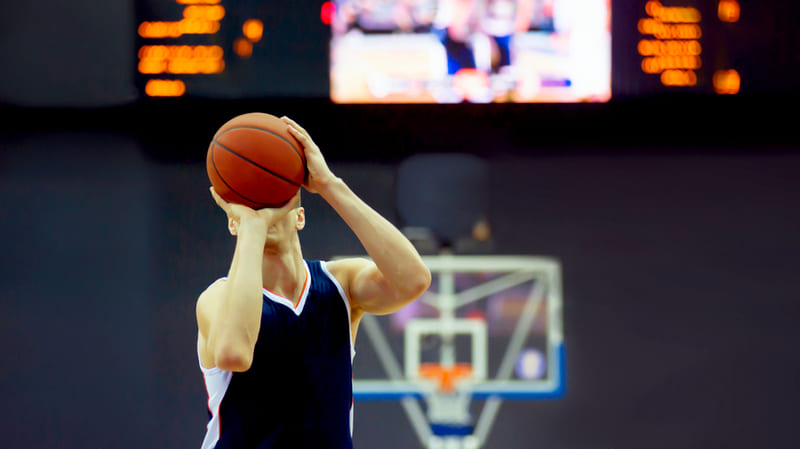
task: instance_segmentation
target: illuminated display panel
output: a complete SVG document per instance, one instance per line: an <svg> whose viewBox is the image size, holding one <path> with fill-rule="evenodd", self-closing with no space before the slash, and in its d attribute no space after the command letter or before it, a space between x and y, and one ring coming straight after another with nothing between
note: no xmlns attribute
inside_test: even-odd
<svg viewBox="0 0 800 450"><path fill-rule="evenodd" d="M642 70L649 74L659 74L660 81L665 86L693 86L697 84L696 70L702 68L702 47L699 41L702 36L701 14L696 7L666 7L656 0L649 0L644 7L648 16L639 21L638 30L645 37L639 41L638 50L643 57Z"/></svg>
<svg viewBox="0 0 800 450"><path fill-rule="evenodd" d="M685 2L679 6L668 6L657 0L648 0L644 6L645 15L638 20L637 28L641 38L638 43L637 49L642 58L641 69L643 73L658 77L661 85L671 87L691 87L700 85L707 92L709 85L716 94L738 94L741 84L741 79L736 69L730 68L730 62L726 52L718 52L715 58L709 60L703 48L705 42L717 40L725 42L724 37L716 36L708 31L724 31L727 25L728 30L739 20L741 12L738 0L717 0L716 14L707 14L712 10L707 7L705 16L698 8Z"/></svg>
<svg viewBox="0 0 800 450"><path fill-rule="evenodd" d="M323 98L342 103L374 103L605 102L609 100L678 94L724 96L752 93L800 92L800 33L796 33L800 2L749 2L740 4L740 0L632 0L624 3L601 0L306 0L279 1L231 0L137 0L136 47L137 86L144 97L260 98L291 97Z"/></svg>
<svg viewBox="0 0 800 450"><path fill-rule="evenodd" d="M794 75L800 67L800 36L797 32L797 22L800 15L800 2L783 2L772 0L757 2L742 2L738 0L639 0L628 7L614 9L615 19L619 19L614 28L613 86L614 98L644 98L656 95L685 94L689 96L731 96L800 93L800 78Z"/></svg>
<svg viewBox="0 0 800 450"><path fill-rule="evenodd" d="M288 2L243 0L137 0L136 44L137 83L143 95L150 97L197 97L226 99L293 96L302 97L323 97L328 95L326 45L329 28L319 20L319 14L308 14L318 8L319 1L295 0Z"/></svg>
<svg viewBox="0 0 800 450"><path fill-rule="evenodd" d="M326 4L332 29L331 50L331 99L338 103L401 103L584 102L605 102L611 98L611 13L609 0L394 0L335 0Z"/></svg>

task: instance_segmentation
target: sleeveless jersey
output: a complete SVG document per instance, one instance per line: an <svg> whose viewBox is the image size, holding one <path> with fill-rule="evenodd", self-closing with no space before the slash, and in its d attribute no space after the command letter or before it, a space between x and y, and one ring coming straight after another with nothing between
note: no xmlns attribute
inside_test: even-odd
<svg viewBox="0 0 800 450"><path fill-rule="evenodd" d="M306 281L298 304L264 289L261 323L251 368L245 372L230 372L215 368L208 369L201 366L208 395L209 422L202 448L352 448L352 361L354 354L350 324L350 304L342 287L321 261L305 261Z"/></svg>

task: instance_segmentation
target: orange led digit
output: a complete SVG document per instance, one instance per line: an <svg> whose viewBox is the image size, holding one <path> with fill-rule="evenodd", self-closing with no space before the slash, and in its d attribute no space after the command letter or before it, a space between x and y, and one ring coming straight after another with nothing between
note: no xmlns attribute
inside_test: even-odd
<svg viewBox="0 0 800 450"><path fill-rule="evenodd" d="M648 16L639 20L637 28L642 37L637 46L638 53L642 56L641 70L647 74L659 74L660 83L665 86L693 86L697 84L696 70L702 67L702 46L699 41L702 34L700 11L693 7L666 7L656 0L650 0L645 5L645 11Z"/></svg>

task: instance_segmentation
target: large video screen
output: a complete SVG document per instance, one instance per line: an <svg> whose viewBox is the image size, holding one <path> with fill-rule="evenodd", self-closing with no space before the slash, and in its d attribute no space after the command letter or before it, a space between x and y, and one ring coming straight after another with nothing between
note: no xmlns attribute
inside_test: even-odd
<svg viewBox="0 0 800 450"><path fill-rule="evenodd" d="M610 0L334 0L328 10L332 28L330 48L330 78L331 100L337 103L454 103L605 102L611 98L611 39Z"/></svg>

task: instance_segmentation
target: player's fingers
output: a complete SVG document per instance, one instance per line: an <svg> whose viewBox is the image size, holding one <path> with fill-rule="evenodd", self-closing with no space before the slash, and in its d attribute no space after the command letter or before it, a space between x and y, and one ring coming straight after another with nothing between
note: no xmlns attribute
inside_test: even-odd
<svg viewBox="0 0 800 450"><path fill-rule="evenodd" d="M308 132L305 129L292 119L286 116L283 116L282 119L283 121L291 126L290 128L293 127L298 131L300 131L303 135L308 136L310 136Z"/></svg>
<svg viewBox="0 0 800 450"><path fill-rule="evenodd" d="M289 124L288 128L289 132L298 140L306 151L315 151L316 145L313 141L307 134L303 133L293 126Z"/></svg>
<svg viewBox="0 0 800 450"><path fill-rule="evenodd" d="M297 128L290 124L287 128L290 133L301 142L304 146L305 147L307 147L310 140L306 135L297 129Z"/></svg>
<svg viewBox="0 0 800 450"><path fill-rule="evenodd" d="M216 192L214 186L210 187L210 191L215 201L226 213L229 212L230 206L226 201L222 199L220 195Z"/></svg>

